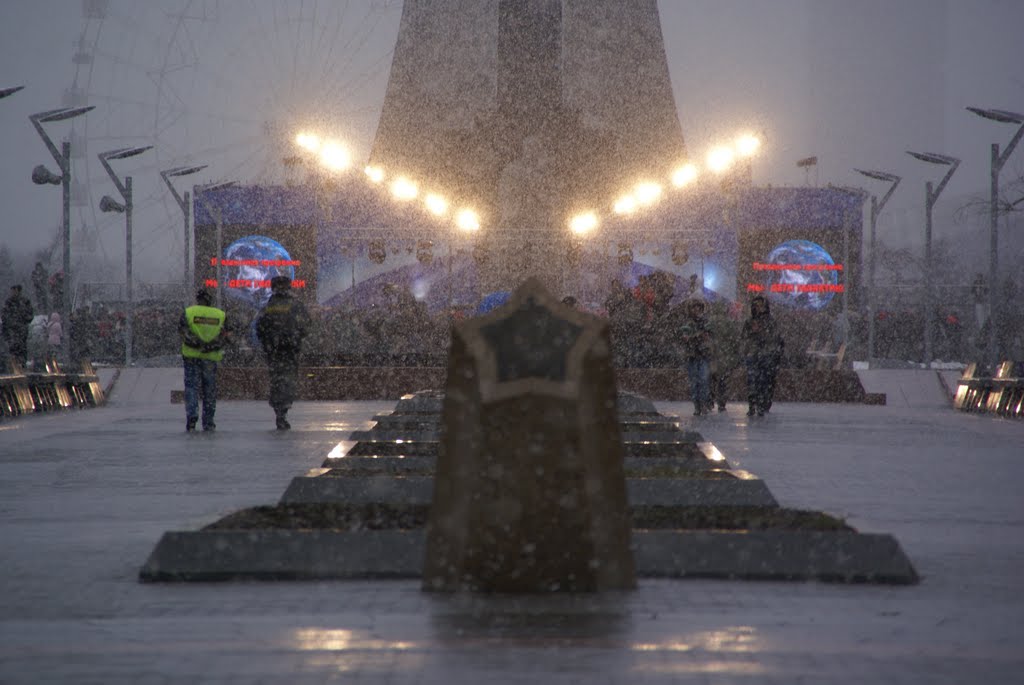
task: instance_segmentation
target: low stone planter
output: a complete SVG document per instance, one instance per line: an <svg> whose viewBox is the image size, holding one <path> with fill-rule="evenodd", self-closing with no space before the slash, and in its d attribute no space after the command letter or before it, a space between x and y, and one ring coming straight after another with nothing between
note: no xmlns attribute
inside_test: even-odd
<svg viewBox="0 0 1024 685"><path fill-rule="evenodd" d="M426 507L372 509L369 516L357 522L349 516L347 530L332 528L207 528L196 532L166 532L140 571L140 581L174 581L399 578L420 578L425 551L425 532L416 526ZM806 526L813 521L839 529L775 528L727 530L641 529L632 532L632 546L639 577L798 580L908 584L919 581L915 570L892 535L863 534L848 529L844 524L818 513L782 511L775 521ZM238 525L273 522L303 525L315 523L316 515L308 511L297 517L295 505L255 514L249 509L226 518L216 525ZM755 521L768 522L766 508L751 508L737 519L747 525ZM723 524L728 508L718 508L718 514L703 514ZM409 528L385 528L385 524L406 522Z"/></svg>

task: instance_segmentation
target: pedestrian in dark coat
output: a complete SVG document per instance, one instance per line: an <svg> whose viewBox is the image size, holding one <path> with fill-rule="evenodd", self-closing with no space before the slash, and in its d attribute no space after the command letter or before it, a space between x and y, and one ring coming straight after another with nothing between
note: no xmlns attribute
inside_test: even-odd
<svg viewBox="0 0 1024 685"><path fill-rule="evenodd" d="M742 331L742 344L747 373L748 397L749 405L747 416L762 416L771 409L778 369L784 352L784 340L770 311L769 303L765 297L759 295L752 298L750 306L751 316L744 324Z"/></svg>
<svg viewBox="0 0 1024 685"><path fill-rule="evenodd" d="M22 285L11 286L10 295L4 305L0 318L2 318L2 334L8 346L9 355L18 361L21 365L25 364L27 359L29 327L33 319L34 314L31 302L22 295Z"/></svg>
<svg viewBox="0 0 1024 685"><path fill-rule="evenodd" d="M256 320L256 333L265 354L269 369L270 391L269 403L275 413L277 430L286 430L291 427L286 416L297 394L299 359L303 342L309 333L311 325L310 318L305 306L291 295L291 279L285 276L277 276L271 280L272 295Z"/></svg>
<svg viewBox="0 0 1024 685"><path fill-rule="evenodd" d="M694 298L687 301L685 307L686 317L680 329L681 344L690 385L691 397L695 406L694 417L708 413L711 407L710 380L710 363L713 355L712 336L706 315L707 306L703 299Z"/></svg>

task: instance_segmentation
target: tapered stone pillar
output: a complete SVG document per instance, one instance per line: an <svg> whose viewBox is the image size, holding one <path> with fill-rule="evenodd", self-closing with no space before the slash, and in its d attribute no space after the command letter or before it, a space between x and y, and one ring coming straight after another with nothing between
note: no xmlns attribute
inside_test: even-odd
<svg viewBox="0 0 1024 685"><path fill-rule="evenodd" d="M513 289L528 275L538 276L555 294L560 294L568 250L567 220L573 213L585 210L607 211L615 194L632 187L641 177L663 178L686 154L670 83L656 0L405 0L388 88L370 161L386 169L409 174L482 212L484 227L478 240L487 259L480 266L484 290Z"/></svg>
<svg viewBox="0 0 1024 685"><path fill-rule="evenodd" d="M497 592L589 591L632 588L635 584L630 515L627 498L607 321L559 304L535 278L527 280L506 305L490 313L458 324L453 333L442 414L442 427L428 531L422 588L439 591L472 590Z"/></svg>

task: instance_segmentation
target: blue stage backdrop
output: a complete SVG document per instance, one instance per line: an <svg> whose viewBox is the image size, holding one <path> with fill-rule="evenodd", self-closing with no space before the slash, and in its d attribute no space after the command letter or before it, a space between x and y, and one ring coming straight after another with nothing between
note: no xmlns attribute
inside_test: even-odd
<svg viewBox="0 0 1024 685"><path fill-rule="evenodd" d="M434 313L452 307L471 314L489 294L479 291L472 237L459 234L448 222L434 220L415 203L396 203L383 189L356 178L329 185L281 187L230 187L195 198L197 283L220 289L235 306L255 311L267 299L270 277L282 272L294 278L298 295L327 308L385 306L397 289L407 291ZM707 298L746 301L752 293L766 293L778 306L811 312L837 312L844 290L854 305L859 299L863 202L860 196L835 188L739 188L726 192L709 187L671 194L660 205L628 217L607 217L596 235L586 239L570 261L565 295L573 295L588 310L600 312L614 280L631 289L637 286L641 277L659 271L669 273L675 289L674 303L690 295L695 278ZM206 203L221 213L222 233L219 256L215 216L207 210ZM221 259L221 281L216 280L217 258ZM555 259L569 259L569 255L551 255Z"/></svg>

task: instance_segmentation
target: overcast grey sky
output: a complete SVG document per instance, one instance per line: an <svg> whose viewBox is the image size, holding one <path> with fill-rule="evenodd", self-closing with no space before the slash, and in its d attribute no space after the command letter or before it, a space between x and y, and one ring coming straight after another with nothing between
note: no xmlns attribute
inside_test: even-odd
<svg viewBox="0 0 1024 685"><path fill-rule="evenodd" d="M949 215L966 194L988 192L989 143L1009 141L1014 127L983 121L963 110L968 105L1024 111L1024 84L1019 35L1024 26L1024 1L1008 0L660 0L660 9L667 54L684 134L693 155L741 129L752 128L763 135L766 147L754 166L757 184L801 185L805 177L794 161L817 155L820 184L863 185L852 167L888 170L905 178L882 225L885 231L919 234L925 183L942 173L906 156L908 148L962 157L963 163L937 206L937 236L951 229ZM236 174L239 163L258 166L276 153L260 141L249 145L236 134L257 115L275 86L262 81L267 67L251 56L255 45L271 50L285 40L283 13L258 0L152 1L110 0L109 15L97 34L98 22L85 20L81 0L6 0L0 7L0 87L25 85L27 89L0 102L0 201L4 209L0 241L21 252L50 243L60 221L60 191L54 186L33 186L28 175L37 163L54 164L26 118L30 113L61 106L65 90L76 82L97 110L88 115L88 158L76 160L75 175L87 179L93 206L103 194L117 194L94 155L103 149L155 142L162 148L156 156L123 163L118 169L135 177L140 199L136 221L137 279L174 280L180 272L180 226L155 174L158 168L189 161L197 146L212 169L197 182ZM401 4L352 1L332 60L350 95L341 109L345 132L365 155L383 95ZM123 220L89 209L73 212L76 250L123 264ZM72 63L80 37L95 58L91 67ZM1024 146L1015 153L1009 167L1024 168ZM200 64L187 79L174 79L192 62ZM70 126L56 123L50 129L58 141ZM184 5L191 6L186 21L174 15ZM161 98L153 84L163 82Z"/></svg>

